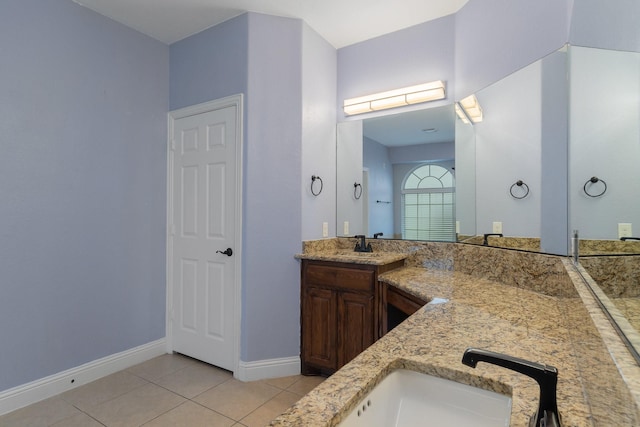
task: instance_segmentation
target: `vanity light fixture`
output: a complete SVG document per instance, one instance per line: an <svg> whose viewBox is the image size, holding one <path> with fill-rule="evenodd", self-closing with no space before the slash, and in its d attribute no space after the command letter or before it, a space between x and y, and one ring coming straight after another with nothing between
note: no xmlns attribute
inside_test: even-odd
<svg viewBox="0 0 640 427"><path fill-rule="evenodd" d="M442 99L446 97L445 84L442 80L428 83L360 97L344 100L343 109L346 115L351 115L408 105L415 104Z"/></svg>
<svg viewBox="0 0 640 427"><path fill-rule="evenodd" d="M455 111L459 119L465 124L469 124L471 123L469 118L462 108L458 102L457 101L454 105Z"/></svg>
<svg viewBox="0 0 640 427"><path fill-rule="evenodd" d="M458 116L466 125L470 121L476 123L483 121L483 111L475 95L470 95L455 104L455 109Z"/></svg>

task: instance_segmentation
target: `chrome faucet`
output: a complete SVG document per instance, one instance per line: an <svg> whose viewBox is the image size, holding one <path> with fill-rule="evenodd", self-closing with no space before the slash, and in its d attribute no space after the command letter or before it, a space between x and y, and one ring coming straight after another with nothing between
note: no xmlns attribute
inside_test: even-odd
<svg viewBox="0 0 640 427"><path fill-rule="evenodd" d="M488 237L491 236L503 237L503 234L501 233L485 233L484 236L483 244L484 246L488 246Z"/></svg>
<svg viewBox="0 0 640 427"><path fill-rule="evenodd" d="M372 243L366 244L366 236L364 235L356 235L355 238L360 239L360 242L356 243L354 250L356 252L373 252L373 250L371 244Z"/></svg>
<svg viewBox="0 0 640 427"><path fill-rule="evenodd" d="M510 369L528 376L536 381L540 388L539 406L537 411L530 419L529 427L561 427L560 416L557 407L556 393L558 372L556 368L552 366L541 364L510 356L485 350L472 348L468 348L464 353L462 363L468 366L475 368L478 362L484 362Z"/></svg>

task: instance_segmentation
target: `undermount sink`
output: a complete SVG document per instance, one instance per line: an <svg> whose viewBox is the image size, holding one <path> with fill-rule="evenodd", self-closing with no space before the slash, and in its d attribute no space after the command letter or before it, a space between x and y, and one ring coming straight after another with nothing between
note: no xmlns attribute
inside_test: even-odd
<svg viewBox="0 0 640 427"><path fill-rule="evenodd" d="M448 426L501 427L509 426L511 411L511 398L501 394L414 371L401 369L392 372L366 396L352 412L338 426L343 427L369 427Z"/></svg>

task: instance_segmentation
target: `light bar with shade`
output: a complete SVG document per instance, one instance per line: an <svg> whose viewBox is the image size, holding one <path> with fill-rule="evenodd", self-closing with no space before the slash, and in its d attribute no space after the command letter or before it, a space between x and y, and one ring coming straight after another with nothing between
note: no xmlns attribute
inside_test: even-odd
<svg viewBox="0 0 640 427"><path fill-rule="evenodd" d="M476 123L483 121L483 111L475 95L471 95L458 102L455 106L456 112L459 118L465 123L469 123L469 121Z"/></svg>
<svg viewBox="0 0 640 427"><path fill-rule="evenodd" d="M442 99L446 97L445 84L442 80L428 83L360 97L344 100L343 109L346 115L351 115L415 104Z"/></svg>
<svg viewBox="0 0 640 427"><path fill-rule="evenodd" d="M454 106L455 107L455 111L459 119L465 124L470 124L470 120L462 108L459 103L455 103Z"/></svg>

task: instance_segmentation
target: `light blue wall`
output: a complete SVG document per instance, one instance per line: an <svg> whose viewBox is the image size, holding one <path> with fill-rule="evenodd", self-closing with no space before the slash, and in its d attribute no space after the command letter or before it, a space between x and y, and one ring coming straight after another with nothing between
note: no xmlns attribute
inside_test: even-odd
<svg viewBox="0 0 640 427"><path fill-rule="evenodd" d="M302 83L302 116L303 120L302 139L302 239L306 240L322 238L322 222L328 222L329 237L336 236L336 123L336 104L337 50L307 25L303 24ZM324 183L321 195L315 196L311 193L311 175L320 176ZM315 183L314 191L318 190Z"/></svg>
<svg viewBox="0 0 640 427"><path fill-rule="evenodd" d="M302 21L292 19L249 13L248 61L249 65L245 145L245 182L243 230L243 274L242 361L252 361L299 355L299 262L292 257L301 250L301 206L302 72Z"/></svg>
<svg viewBox="0 0 640 427"><path fill-rule="evenodd" d="M337 104L338 112L338 121L346 120L341 106L345 99L437 80L446 80L447 99L441 101L431 102L433 106L452 103L455 91L454 72L454 14L445 17L339 49L338 56ZM375 115L371 113L354 117L351 119L361 119ZM397 113L404 109L396 109ZM404 107L408 109L417 107Z"/></svg>
<svg viewBox="0 0 640 427"><path fill-rule="evenodd" d="M636 0L611 0L607 1L595 0L575 0L573 11L570 38L570 43L579 46L640 52L640 3Z"/></svg>
<svg viewBox="0 0 640 427"><path fill-rule="evenodd" d="M168 104L168 47L69 1L29 0L4 0L0 5L0 127L2 154L0 158L0 326L0 391L165 337L166 116Z"/></svg>
<svg viewBox="0 0 640 427"><path fill-rule="evenodd" d="M476 94L484 113L483 121L474 125L476 150L476 198L477 234L491 233L493 229L493 222L502 222L504 236L527 237L540 237L541 214L540 210L541 196L541 62L537 61L480 91ZM522 199L516 199L510 195L510 187L520 179L529 186L530 191L528 196Z"/></svg>
<svg viewBox="0 0 640 427"><path fill-rule="evenodd" d="M244 14L240 16L222 23L175 43L170 46L170 109L173 110L240 93L246 93L248 69L248 57L247 53L248 45L248 15Z"/></svg>
<svg viewBox="0 0 640 427"><path fill-rule="evenodd" d="M455 138L455 164L456 194L456 225L458 234L464 236L471 236L476 234L476 181L475 177L476 173L476 155L475 132L471 124L465 124L460 120L456 119Z"/></svg>
<svg viewBox="0 0 640 427"><path fill-rule="evenodd" d="M365 137L363 143L363 167L368 169L368 187L362 190L367 192L369 197L368 204L368 233L371 237L374 233L382 232L386 238L393 238L393 168L389 156L389 149L376 141ZM384 203L378 203L379 200Z"/></svg>
<svg viewBox="0 0 640 427"><path fill-rule="evenodd" d="M632 171L637 170L637 160L640 156L640 128L638 122L640 107L640 25L640 2L633 0L618 0L607 2L600 2L592 0L575 0L571 30L571 48L569 53L570 83L570 144L569 190L570 230L578 229L580 238L593 239L618 239L618 223L631 223L634 237L639 234L640 212L637 201L640 184L640 176ZM583 193L584 184L592 176L596 176L607 182L607 192L600 197L592 198ZM602 188L593 187L594 193Z"/></svg>
<svg viewBox="0 0 640 427"><path fill-rule="evenodd" d="M362 198L358 199L354 198L354 183L362 183L363 157L363 121L357 121L345 121L337 124L337 152L336 156L337 170L337 207L336 211L337 225L336 233L340 236L351 236L367 233L364 217L364 202Z"/></svg>
<svg viewBox="0 0 640 427"><path fill-rule="evenodd" d="M572 47L570 51L570 102L572 107L570 111L570 176L569 180L570 220L570 230L578 229L580 238L591 239L618 239L618 223L632 223L633 236L640 236L640 175L637 171L640 152L640 53L580 47ZM590 197L584 193L584 185L593 175L607 182L607 191L600 197ZM604 189L599 183L591 188L591 194L597 194Z"/></svg>
<svg viewBox="0 0 640 427"><path fill-rule="evenodd" d="M455 16L455 31L456 99L461 99L562 47L568 40L572 0L470 0Z"/></svg>
<svg viewBox="0 0 640 427"><path fill-rule="evenodd" d="M562 49L549 55L541 60L542 66L541 84L542 88L541 101L541 162L542 166L541 181L541 251L554 254L569 254L568 201L567 188L569 176L568 170L569 160L569 128L568 69L566 49Z"/></svg>

